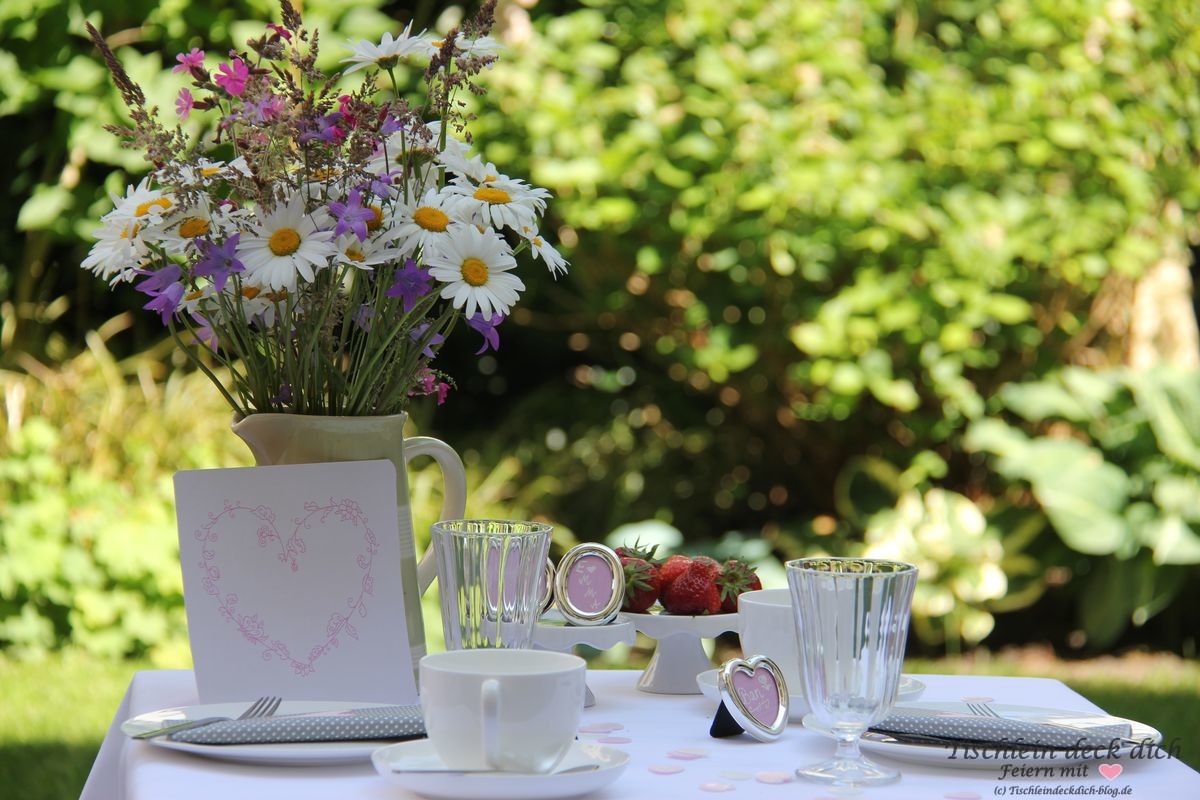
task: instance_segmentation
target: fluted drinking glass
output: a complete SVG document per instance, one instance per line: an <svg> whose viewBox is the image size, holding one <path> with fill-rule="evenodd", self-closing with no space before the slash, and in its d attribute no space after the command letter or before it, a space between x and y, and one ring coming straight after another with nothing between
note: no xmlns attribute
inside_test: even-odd
<svg viewBox="0 0 1200 800"><path fill-rule="evenodd" d="M490 648L527 648L531 646L534 627L541 610L543 573L550 546L552 527L543 523L502 520L443 520L432 525L432 545L436 551L443 632L447 650Z"/></svg>
<svg viewBox="0 0 1200 800"><path fill-rule="evenodd" d="M885 560L844 558L814 558L789 561L786 566L798 636L804 687L815 718L833 733L838 742L834 758L796 771L800 777L839 786L852 787L885 784L899 780L900 772L870 761L861 754L858 741L867 728L887 715L895 701L901 672L918 569L912 564Z"/></svg>

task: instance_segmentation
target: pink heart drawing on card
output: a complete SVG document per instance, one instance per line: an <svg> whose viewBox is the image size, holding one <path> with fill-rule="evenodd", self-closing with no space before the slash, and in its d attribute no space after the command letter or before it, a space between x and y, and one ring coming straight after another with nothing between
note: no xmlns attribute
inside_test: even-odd
<svg viewBox="0 0 1200 800"><path fill-rule="evenodd" d="M359 639L352 619L367 616L366 598L372 595L373 582L372 571L374 557L378 552L378 542L359 503L349 498L331 499L325 504L310 500L303 503L303 515L292 518L290 535L285 539L276 525L277 513L267 505L250 506L238 501L225 501L222 511L208 514L208 522L193 534L201 543L201 583L206 593L216 599L221 618L234 627L245 640L258 648L262 660L278 659L288 664L296 675L306 677L315 671L317 661L332 649L340 646L344 637ZM242 610L240 592L252 587L224 587L218 547L222 534L246 535L244 519L247 515L252 519L260 552L274 554L273 567L298 574L309 548L304 533L332 537L348 525L362 534L362 544L358 552L337 543L334 553L353 560L354 585L319 587L329 594L330 601L323 632L315 636L305 655L293 655L305 651L273 635L270 622L263 618L261 610ZM303 588L309 593L315 583L308 581Z"/></svg>
<svg viewBox="0 0 1200 800"><path fill-rule="evenodd" d="M1098 767L1100 774L1109 781L1111 781L1118 777L1123 771L1123 765L1119 764L1102 764Z"/></svg>

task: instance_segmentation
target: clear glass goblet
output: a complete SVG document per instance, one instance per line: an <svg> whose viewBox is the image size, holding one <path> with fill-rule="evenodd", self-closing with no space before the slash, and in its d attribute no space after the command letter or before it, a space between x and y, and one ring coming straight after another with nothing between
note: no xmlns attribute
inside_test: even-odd
<svg viewBox="0 0 1200 800"><path fill-rule="evenodd" d="M445 520L432 524L431 545L436 551L443 631L447 650L494 648L527 649L531 647L534 627L542 608L544 574L553 528L537 521L477 520Z"/></svg>
<svg viewBox="0 0 1200 800"><path fill-rule="evenodd" d="M899 780L900 772L867 760L860 752L859 739L866 729L886 716L895 702L904 654L917 572L915 565L893 561L847 558L814 558L789 561L786 565L798 635L803 680L807 698L817 721L828 727L838 741L834 758L796 771L800 777L839 786L852 787L885 784Z"/></svg>

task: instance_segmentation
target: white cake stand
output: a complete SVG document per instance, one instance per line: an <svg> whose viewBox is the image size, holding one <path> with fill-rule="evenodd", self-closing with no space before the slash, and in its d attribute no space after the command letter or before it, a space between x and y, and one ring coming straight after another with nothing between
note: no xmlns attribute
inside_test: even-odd
<svg viewBox="0 0 1200 800"><path fill-rule="evenodd" d="M624 614L620 614L611 622L603 625L577 626L565 624L565 619L557 609L550 609L539 620L534 631L533 648L570 653L576 645L586 645L599 650L607 650L618 644L634 645L637 631ZM589 686L586 691L584 707L591 707L597 702Z"/></svg>
<svg viewBox="0 0 1200 800"><path fill-rule="evenodd" d="M700 694L695 676L714 667L701 644L701 639L715 637L725 632L738 630L738 614L730 613L699 616L678 616L666 614L622 614L635 628L658 642L654 655L638 681L638 689L646 692L664 694Z"/></svg>

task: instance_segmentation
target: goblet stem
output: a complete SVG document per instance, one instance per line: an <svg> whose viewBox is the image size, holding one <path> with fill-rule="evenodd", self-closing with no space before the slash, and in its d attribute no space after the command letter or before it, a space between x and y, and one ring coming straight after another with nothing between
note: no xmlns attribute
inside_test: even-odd
<svg viewBox="0 0 1200 800"><path fill-rule="evenodd" d="M798 777L847 788L886 784L899 780L900 776L899 772L870 761L861 754L859 741L863 728L854 729L838 728L834 731L837 744L835 754L829 760L795 771Z"/></svg>
<svg viewBox="0 0 1200 800"><path fill-rule="evenodd" d="M839 731L837 734L837 744L834 759L838 760L857 761L862 758L859 743L862 732L862 730L856 730L854 731Z"/></svg>

